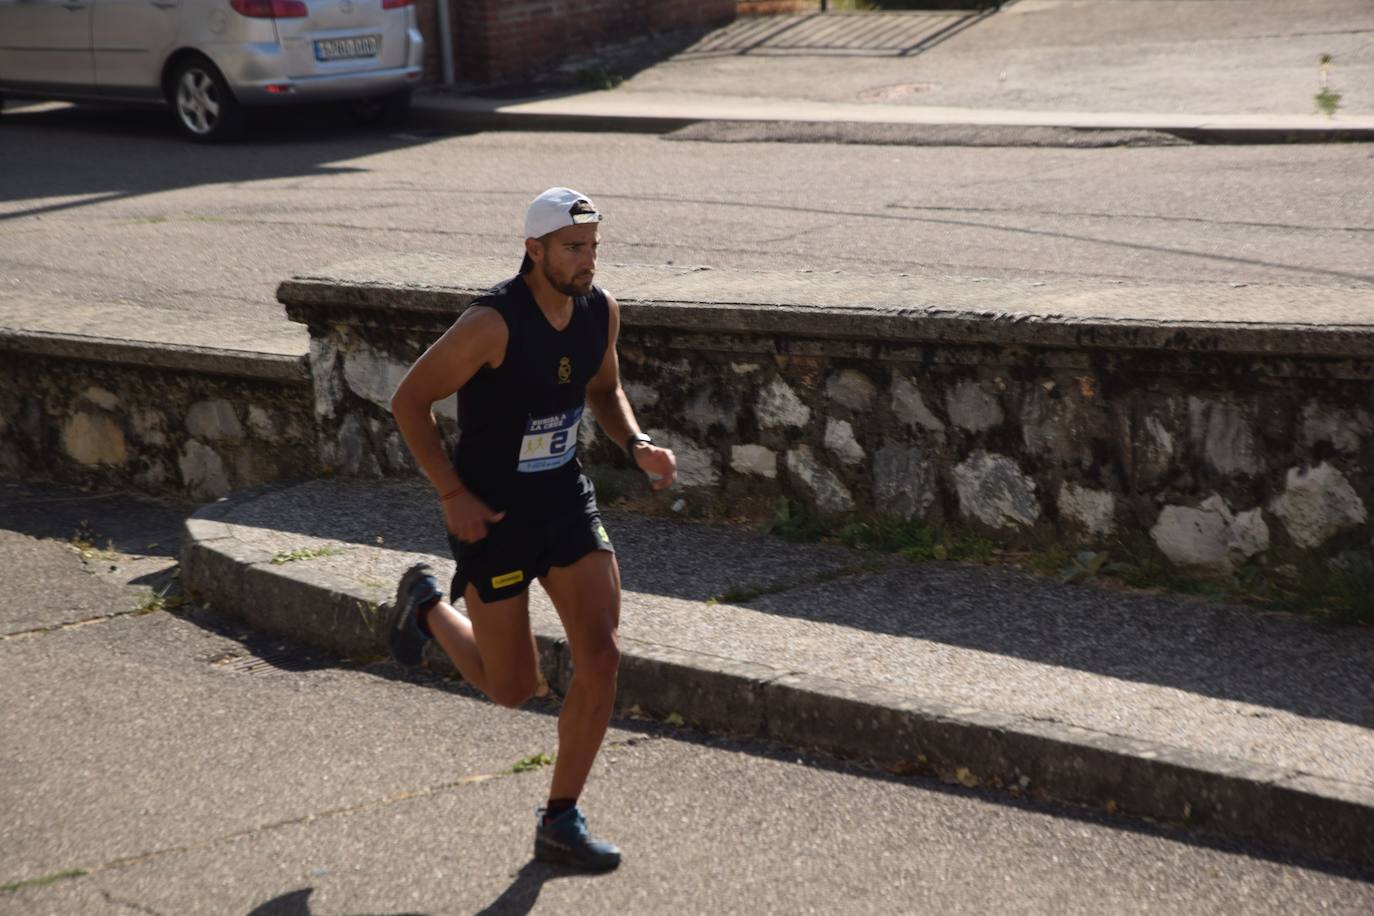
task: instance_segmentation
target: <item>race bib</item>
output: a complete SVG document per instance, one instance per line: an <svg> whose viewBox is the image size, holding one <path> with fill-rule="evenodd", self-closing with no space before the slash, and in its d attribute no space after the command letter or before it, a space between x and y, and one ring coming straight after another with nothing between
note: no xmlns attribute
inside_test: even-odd
<svg viewBox="0 0 1374 916"><path fill-rule="evenodd" d="M561 466L573 459L576 451L582 406L572 410L541 418L532 418L528 421L521 444L517 470L521 473L532 473L550 470Z"/></svg>

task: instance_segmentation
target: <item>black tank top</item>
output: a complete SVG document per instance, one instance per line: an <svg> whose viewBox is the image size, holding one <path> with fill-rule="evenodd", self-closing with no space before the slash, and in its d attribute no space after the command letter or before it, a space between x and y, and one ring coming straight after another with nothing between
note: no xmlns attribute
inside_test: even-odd
<svg viewBox="0 0 1374 916"><path fill-rule="evenodd" d="M605 292L594 285L589 295L573 297L572 315L566 327L559 332L548 322L522 277L517 275L473 302L473 306L491 307L505 319L509 337L504 359L498 368L483 367L457 392L459 436L453 451L453 464L462 482L493 509L549 517L582 505L577 482L582 470L576 454L588 383L601 366L608 343L609 310Z"/></svg>

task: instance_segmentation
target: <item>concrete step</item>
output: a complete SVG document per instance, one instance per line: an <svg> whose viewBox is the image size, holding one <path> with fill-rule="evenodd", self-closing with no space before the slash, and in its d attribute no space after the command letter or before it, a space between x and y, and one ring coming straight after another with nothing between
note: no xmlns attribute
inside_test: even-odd
<svg viewBox="0 0 1374 916"><path fill-rule="evenodd" d="M1374 631L1327 628L1311 620L1157 594L1058 583L1005 568L909 561L827 545L791 543L746 530L610 510L605 520L617 547L624 583L620 704L719 731L760 736L996 791L1062 799L1345 861L1374 864L1374 709L1368 701L1368 672L1374 669ZM247 491L205 507L187 522L182 551L184 584L208 603L253 625L359 659L383 654L377 621L403 569L425 559L447 576L453 572L434 495L423 482L322 480ZM560 692L570 676L568 654L554 609L538 586L532 588L531 615L549 682Z"/></svg>

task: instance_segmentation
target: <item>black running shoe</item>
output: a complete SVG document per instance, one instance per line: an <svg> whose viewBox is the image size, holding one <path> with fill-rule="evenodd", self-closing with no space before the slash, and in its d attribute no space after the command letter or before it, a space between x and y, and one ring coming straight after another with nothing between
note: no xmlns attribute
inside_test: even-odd
<svg viewBox="0 0 1374 916"><path fill-rule="evenodd" d="M613 844L592 838L588 832L586 821L579 809L574 806L546 824L543 809L539 810L534 849L535 859L592 871L608 871L620 865L621 851Z"/></svg>
<svg viewBox="0 0 1374 916"><path fill-rule="evenodd" d="M433 638L421 629L417 617L419 609L444 597L429 564L419 563L408 569L401 579L394 604L390 606L384 619L384 625L388 647L394 659L401 665L414 666L420 664L425 646Z"/></svg>

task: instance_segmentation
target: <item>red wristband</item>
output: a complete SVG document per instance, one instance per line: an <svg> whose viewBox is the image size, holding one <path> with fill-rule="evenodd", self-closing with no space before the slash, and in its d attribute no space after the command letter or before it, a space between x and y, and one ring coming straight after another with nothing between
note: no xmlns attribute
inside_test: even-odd
<svg viewBox="0 0 1374 916"><path fill-rule="evenodd" d="M466 491L466 487L460 483L457 487L447 493L443 494L439 497L440 501L446 501Z"/></svg>

